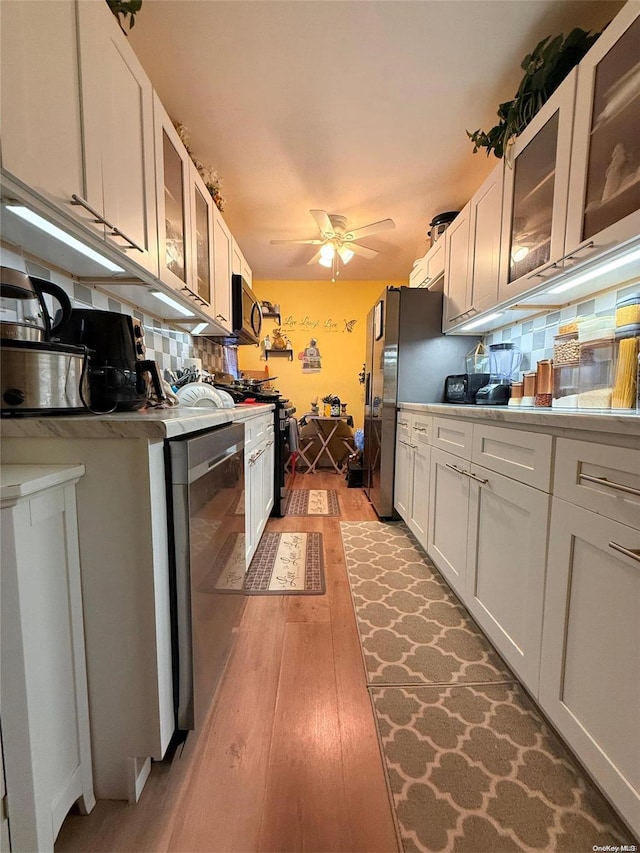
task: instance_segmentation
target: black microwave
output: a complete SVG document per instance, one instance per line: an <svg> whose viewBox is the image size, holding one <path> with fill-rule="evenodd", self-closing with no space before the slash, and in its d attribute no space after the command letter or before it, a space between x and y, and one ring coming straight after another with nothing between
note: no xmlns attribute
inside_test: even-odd
<svg viewBox="0 0 640 853"><path fill-rule="evenodd" d="M233 338L237 344L248 344L259 345L262 326L262 312L260 303L248 283L239 274L232 274L232 308Z"/></svg>

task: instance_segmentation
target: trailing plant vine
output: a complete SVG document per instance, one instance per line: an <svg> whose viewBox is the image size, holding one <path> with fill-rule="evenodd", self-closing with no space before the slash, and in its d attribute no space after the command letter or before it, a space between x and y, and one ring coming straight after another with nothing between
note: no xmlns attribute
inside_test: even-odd
<svg viewBox="0 0 640 853"><path fill-rule="evenodd" d="M223 213L226 200L221 193L221 189L222 179L217 171L206 165L197 157L193 153L190 146L190 140L189 133L184 124L176 120L172 120L174 127L187 151L190 157L214 201L219 210Z"/></svg>
<svg viewBox="0 0 640 853"><path fill-rule="evenodd" d="M140 10L142 4L142 0L106 0L112 12L117 19L122 30L126 33L120 18L123 17L124 21L129 20L129 29L132 29L135 23L135 16Z"/></svg>
<svg viewBox="0 0 640 853"><path fill-rule="evenodd" d="M580 61L600 35L575 28L563 39L562 34L552 38L548 36L537 44L533 51L522 60L521 67L525 72L514 98L499 105L497 113L500 122L488 131L477 130L473 133L465 131L474 144L474 154L482 148L487 148L487 156L493 151L497 158L502 158L509 144L521 133L568 74Z"/></svg>

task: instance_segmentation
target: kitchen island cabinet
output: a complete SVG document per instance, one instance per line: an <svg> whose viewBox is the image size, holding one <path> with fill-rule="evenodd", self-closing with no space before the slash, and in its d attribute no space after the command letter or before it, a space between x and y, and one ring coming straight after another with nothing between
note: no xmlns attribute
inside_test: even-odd
<svg viewBox="0 0 640 853"><path fill-rule="evenodd" d="M96 417L89 416L10 419L3 420L3 461L60 464L83 463L87 472L78 485L78 515L95 793L98 798L138 800L149 772L151 759L162 760L174 731L174 713L169 576L169 553L165 474L165 440L231 422L242 422L272 412L272 406L258 405L218 410L191 409L149 410Z"/></svg>
<svg viewBox="0 0 640 853"><path fill-rule="evenodd" d="M76 802L85 814L95 805L91 759L75 487L84 474L83 465L4 465L1 474L2 560L1 601L1 678L4 769L9 807L9 833L14 851L52 851L54 840L71 806Z"/></svg>

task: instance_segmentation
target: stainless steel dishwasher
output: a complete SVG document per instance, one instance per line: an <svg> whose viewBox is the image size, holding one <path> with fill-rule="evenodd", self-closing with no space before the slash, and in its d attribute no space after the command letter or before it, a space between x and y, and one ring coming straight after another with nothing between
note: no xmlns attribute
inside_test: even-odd
<svg viewBox="0 0 640 853"><path fill-rule="evenodd" d="M174 629L174 690L178 731L199 730L208 712L215 690L228 658L245 601L242 590L244 575L244 425L231 424L190 437L167 441L168 480Z"/></svg>

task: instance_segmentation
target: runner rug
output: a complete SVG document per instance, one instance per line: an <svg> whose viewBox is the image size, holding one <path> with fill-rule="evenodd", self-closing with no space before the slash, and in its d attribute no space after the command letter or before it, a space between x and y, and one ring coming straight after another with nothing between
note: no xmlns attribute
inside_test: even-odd
<svg viewBox="0 0 640 853"><path fill-rule="evenodd" d="M285 510L285 516L337 516L341 515L336 489L292 489L289 494Z"/></svg>
<svg viewBox="0 0 640 853"><path fill-rule="evenodd" d="M404 851L455 851L459 853L500 853L508 851L585 851L614 848L635 842L539 713L403 525L378 522L342 522L341 531L367 679L399 841Z"/></svg>
<svg viewBox="0 0 640 853"><path fill-rule="evenodd" d="M323 557L323 541L321 533L290 533L268 532L263 534L247 572L244 572L244 534L232 532L225 541L216 564L200 587L203 592L241 591L245 594L324 594L325 588Z"/></svg>

